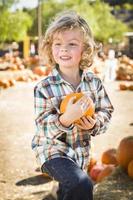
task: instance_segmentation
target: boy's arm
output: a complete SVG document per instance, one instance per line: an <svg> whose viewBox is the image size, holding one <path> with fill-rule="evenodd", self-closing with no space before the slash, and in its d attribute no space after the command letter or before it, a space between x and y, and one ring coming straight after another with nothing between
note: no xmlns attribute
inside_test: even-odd
<svg viewBox="0 0 133 200"><path fill-rule="evenodd" d="M112 114L112 113L114 110L114 109L109 98L105 89L103 85L99 79L98 86L97 95L97 99L95 109L96 115L97 113L97 118L96 123L94 127L91 131L91 135L93 136L103 133L107 130Z"/></svg>
<svg viewBox="0 0 133 200"><path fill-rule="evenodd" d="M73 126L67 127L63 126L59 120L60 115L55 109L53 106L50 98L46 98L44 93L37 87L36 86L34 90L35 104L35 114L36 116L35 121L37 130L44 133L45 137L47 137L53 139L58 137L65 132L67 133L72 131Z"/></svg>

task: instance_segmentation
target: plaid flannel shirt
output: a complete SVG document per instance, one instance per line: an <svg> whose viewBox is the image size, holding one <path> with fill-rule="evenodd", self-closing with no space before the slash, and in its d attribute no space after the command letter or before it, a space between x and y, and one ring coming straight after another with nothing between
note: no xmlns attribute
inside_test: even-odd
<svg viewBox="0 0 133 200"><path fill-rule="evenodd" d="M90 156L90 143L91 137L105 132L107 128L113 111L113 107L111 103L103 85L100 79L95 75L91 72L83 71L80 84L75 91L72 85L63 79L55 67L50 74L46 78L42 80L36 85L34 90L35 104L35 122L36 132L33 138L32 143L32 147L35 152L37 160L39 161L40 165L44 164L47 160L57 157L61 157L66 156L71 159L76 161L76 162L82 169L86 169ZM81 92L85 94L87 93L92 99L95 105L95 111L97 114L97 118L95 126L90 130L82 130L75 125L72 125L68 128L63 126L59 121L60 111L59 107L62 100L67 94L73 93L74 92Z"/></svg>

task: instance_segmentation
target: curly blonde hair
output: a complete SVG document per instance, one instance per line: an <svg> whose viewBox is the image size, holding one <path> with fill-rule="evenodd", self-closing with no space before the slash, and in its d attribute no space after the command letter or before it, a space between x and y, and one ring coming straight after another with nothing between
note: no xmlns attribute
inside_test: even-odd
<svg viewBox="0 0 133 200"><path fill-rule="evenodd" d="M96 44L92 35L92 33L89 26L85 20L79 15L74 11L64 11L66 12L62 12L56 16L56 17L49 26L45 33L45 35L42 41L41 42L40 55L43 59L44 58L48 65L52 66L53 68L56 64L54 59L52 55L52 49L53 35L62 31L69 30L71 30L77 28L83 32L84 38L84 51L83 51L80 63L80 69L84 69L89 67L91 66L93 62L93 58L95 53L98 48Z"/></svg>

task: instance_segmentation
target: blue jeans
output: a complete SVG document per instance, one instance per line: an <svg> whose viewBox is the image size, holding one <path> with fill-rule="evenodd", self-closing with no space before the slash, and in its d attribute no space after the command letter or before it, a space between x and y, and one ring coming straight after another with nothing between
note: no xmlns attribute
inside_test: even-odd
<svg viewBox="0 0 133 200"><path fill-rule="evenodd" d="M57 181L59 182L59 188L57 192L58 200L93 200L93 185L88 175L83 171L81 169L76 163L66 157L67 158L64 157L60 158L55 158L48 161L44 163L44 164L41 170L46 172Z"/></svg>

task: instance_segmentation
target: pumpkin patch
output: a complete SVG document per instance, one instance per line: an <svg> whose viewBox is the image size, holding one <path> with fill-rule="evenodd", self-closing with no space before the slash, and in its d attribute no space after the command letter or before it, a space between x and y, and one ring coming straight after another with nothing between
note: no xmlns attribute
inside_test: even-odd
<svg viewBox="0 0 133 200"><path fill-rule="evenodd" d="M88 174L95 183L98 183L103 181L105 177L107 177L111 175L113 171L116 171L118 167L119 168L124 169L123 174L127 174L129 177L133 179L133 136L130 136L123 138L120 142L117 148L110 148L104 151L101 155L100 160L97 160L92 157L89 162L88 166L87 171Z"/></svg>

